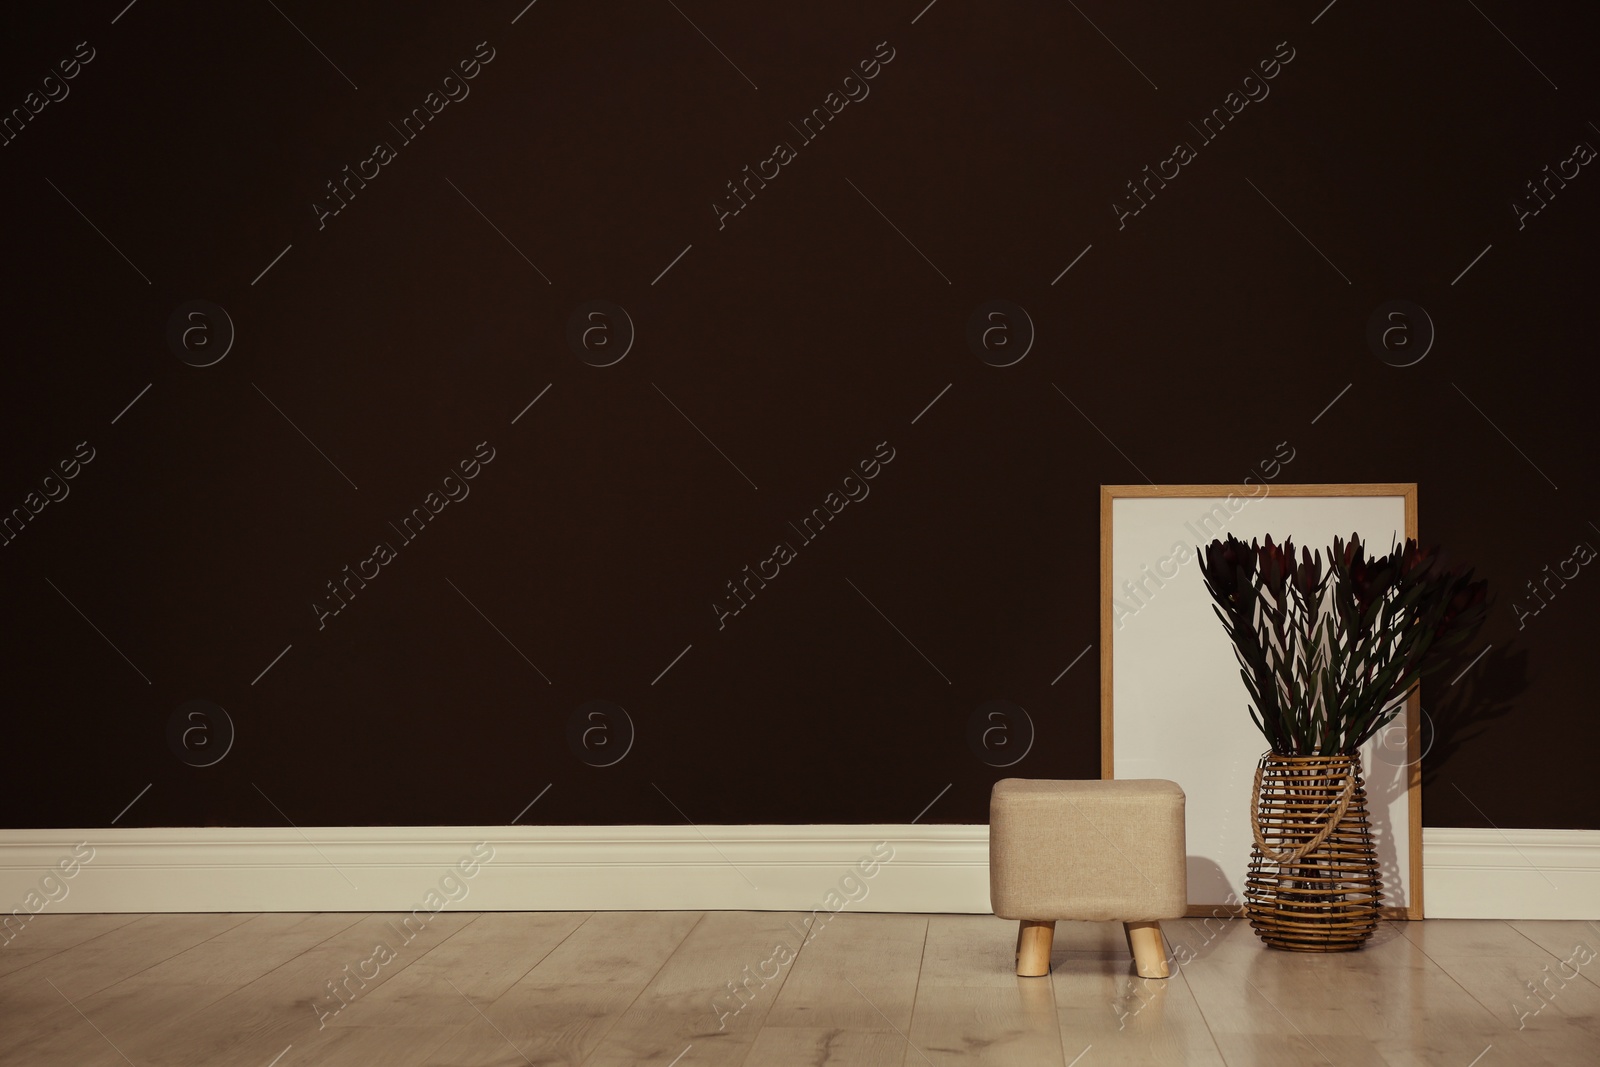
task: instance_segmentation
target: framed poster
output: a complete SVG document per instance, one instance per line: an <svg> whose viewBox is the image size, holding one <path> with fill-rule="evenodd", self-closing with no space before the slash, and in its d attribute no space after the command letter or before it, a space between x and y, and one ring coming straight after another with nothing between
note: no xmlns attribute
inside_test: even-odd
<svg viewBox="0 0 1600 1067"><path fill-rule="evenodd" d="M1251 720L1231 641L1214 612L1200 572L1195 549L1230 534L1246 542L1269 535L1326 554L1335 536L1360 535L1371 553L1386 553L1394 541L1417 536L1416 484L1277 485L1259 481L1253 485L1101 486L1101 636L1102 778L1170 778L1187 794L1188 885L1192 914L1241 905L1252 842L1249 814L1254 768L1269 745ZM1382 880L1385 917L1422 919L1420 696L1413 692L1400 716L1362 747L1363 771Z"/></svg>

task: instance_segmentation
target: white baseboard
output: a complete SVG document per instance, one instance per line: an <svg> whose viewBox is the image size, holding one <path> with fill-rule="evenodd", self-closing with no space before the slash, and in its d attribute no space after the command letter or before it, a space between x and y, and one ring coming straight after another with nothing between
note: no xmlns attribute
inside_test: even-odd
<svg viewBox="0 0 1600 1067"><path fill-rule="evenodd" d="M21 905L45 872L85 840L95 853L65 885L66 895L44 907L44 912L323 911L410 911L483 841L494 854L469 878L455 875L467 894L449 906L457 910L813 910L830 890L856 895L852 910L924 912L988 912L987 825L905 825L861 825L546 827L170 828L111 830L0 830L0 917ZM863 859L874 874L839 885ZM872 852L880 841L893 849L892 859L878 865Z"/></svg>
<svg viewBox="0 0 1600 1067"><path fill-rule="evenodd" d="M852 911L988 913L987 825L882 825L527 827L178 828L90 830L0 830L0 919L13 912L408 911L442 899L453 910L813 910L847 900ZM1424 900L1429 918L1600 918L1600 831L1427 829L1424 834ZM81 841L94 851L69 879L56 868ZM474 868L473 849L481 841L494 855ZM879 865L872 852L881 841L894 852ZM855 872L864 859L870 878ZM456 872L463 860L474 874Z"/></svg>
<svg viewBox="0 0 1600 1067"><path fill-rule="evenodd" d="M1600 919L1600 831L1522 829L1424 828L1424 907L1429 918Z"/></svg>

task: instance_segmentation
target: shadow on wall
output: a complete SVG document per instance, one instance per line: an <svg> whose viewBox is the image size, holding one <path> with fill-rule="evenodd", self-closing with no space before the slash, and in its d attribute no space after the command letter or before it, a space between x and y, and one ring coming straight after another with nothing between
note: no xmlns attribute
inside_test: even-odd
<svg viewBox="0 0 1600 1067"><path fill-rule="evenodd" d="M1186 860L1188 896L1189 901L1226 901L1230 906L1240 902L1227 875L1215 860L1203 856L1187 855Z"/></svg>
<svg viewBox="0 0 1600 1067"><path fill-rule="evenodd" d="M1425 731L1431 727L1431 736L1425 736L1422 776L1425 787L1435 784L1442 770L1459 750L1484 732L1490 722L1512 712L1518 698L1528 689L1528 652L1513 645L1503 648L1492 648L1453 685L1444 680L1426 708Z"/></svg>

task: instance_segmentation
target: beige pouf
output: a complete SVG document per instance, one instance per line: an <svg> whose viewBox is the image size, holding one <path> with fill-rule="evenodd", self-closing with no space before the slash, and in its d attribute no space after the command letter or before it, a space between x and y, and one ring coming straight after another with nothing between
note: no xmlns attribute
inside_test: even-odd
<svg viewBox="0 0 1600 1067"><path fill-rule="evenodd" d="M1139 976L1158 979L1170 976L1159 922L1186 915L1185 794L1176 783L1160 779L1086 781L1003 779L992 788L990 815L990 875L992 908L999 917L1018 920L1017 975L1047 975L1056 920L1122 921Z"/></svg>

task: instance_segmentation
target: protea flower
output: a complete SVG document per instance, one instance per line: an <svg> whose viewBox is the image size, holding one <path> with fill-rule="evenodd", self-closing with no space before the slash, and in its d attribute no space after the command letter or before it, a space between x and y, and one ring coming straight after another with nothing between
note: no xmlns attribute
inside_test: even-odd
<svg viewBox="0 0 1600 1067"><path fill-rule="evenodd" d="M1262 583L1278 602L1282 603L1284 590L1291 571L1294 567L1294 550L1292 541L1287 540L1280 546L1274 544L1271 536L1267 535L1263 544L1258 548L1252 543L1257 552Z"/></svg>
<svg viewBox="0 0 1600 1067"><path fill-rule="evenodd" d="M1390 553L1370 558L1358 534L1347 541L1336 537L1328 552L1326 573L1319 554L1304 548L1297 563L1292 540L1245 545L1233 536L1213 542L1201 552L1203 577L1232 640L1251 701L1250 714L1277 753L1347 756L1391 721L1422 678L1444 666L1453 652L1477 633L1486 616L1486 582L1473 579L1471 570L1443 568L1438 548L1420 548L1413 539L1392 547Z"/></svg>

